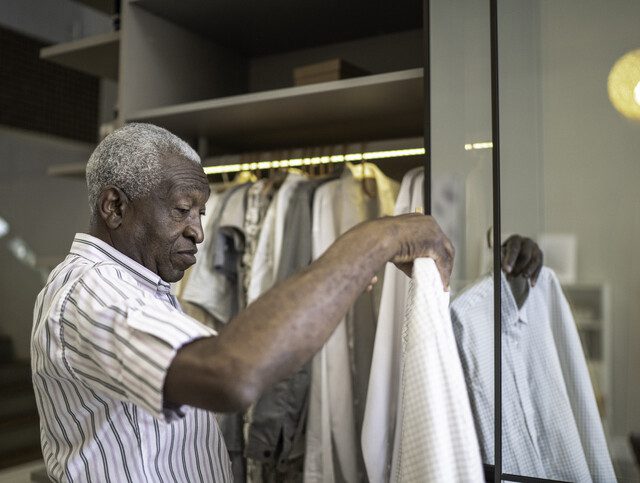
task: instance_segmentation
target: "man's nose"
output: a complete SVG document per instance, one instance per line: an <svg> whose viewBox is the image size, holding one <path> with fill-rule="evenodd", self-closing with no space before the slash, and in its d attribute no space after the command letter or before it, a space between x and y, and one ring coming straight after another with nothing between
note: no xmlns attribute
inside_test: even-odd
<svg viewBox="0 0 640 483"><path fill-rule="evenodd" d="M185 229L185 236L190 239L196 244L201 243L204 239L204 234L201 221L199 215L196 220L194 220L190 223L189 223Z"/></svg>

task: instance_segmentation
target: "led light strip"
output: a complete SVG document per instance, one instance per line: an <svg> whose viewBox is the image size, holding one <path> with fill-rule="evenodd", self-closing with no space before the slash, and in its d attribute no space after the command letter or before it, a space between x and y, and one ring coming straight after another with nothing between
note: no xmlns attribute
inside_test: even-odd
<svg viewBox="0 0 640 483"><path fill-rule="evenodd" d="M481 143L465 144L463 148L467 151L474 150L486 149L490 149L494 147L492 142L482 142Z"/></svg>
<svg viewBox="0 0 640 483"><path fill-rule="evenodd" d="M264 170L274 168L280 168L295 167L324 164L357 161L363 161L421 155L425 154L424 148L416 148L412 149L406 149L337 155L288 159L247 163L223 165L219 166L208 166L203 168L206 174L216 174L246 171Z"/></svg>

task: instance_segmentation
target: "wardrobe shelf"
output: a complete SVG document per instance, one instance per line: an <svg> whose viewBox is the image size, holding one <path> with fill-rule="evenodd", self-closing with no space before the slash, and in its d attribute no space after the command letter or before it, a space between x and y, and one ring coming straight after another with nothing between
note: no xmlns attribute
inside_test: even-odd
<svg viewBox="0 0 640 483"><path fill-rule="evenodd" d="M423 122L423 71L419 68L356 78L199 101L134 112L127 116L126 121L144 121L162 126L186 138L206 137L213 145L234 150L257 149L290 146L304 146L360 140L386 139L421 135Z"/></svg>
<svg viewBox="0 0 640 483"><path fill-rule="evenodd" d="M40 58L95 76L107 78L118 81L119 58L120 32L109 32L109 33L97 35L74 41L45 47L40 50Z"/></svg>

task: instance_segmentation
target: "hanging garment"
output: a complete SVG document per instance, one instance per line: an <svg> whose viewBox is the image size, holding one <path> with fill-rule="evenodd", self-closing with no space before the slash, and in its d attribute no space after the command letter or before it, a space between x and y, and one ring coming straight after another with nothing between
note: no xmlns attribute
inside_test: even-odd
<svg viewBox="0 0 640 483"><path fill-rule="evenodd" d="M389 482L396 423L397 396L400 392L400 358L396 357L400 352L400 326L399 321L403 320L408 292L409 278L392 264L388 263L385 268L384 282L374 345L374 355L371 365L371 372L366 401L365 417L361 437L362 451L368 477L372 483ZM419 207L424 207L422 186L424 178L422 167L409 172L403 177L394 212L395 215L413 212Z"/></svg>
<svg viewBox="0 0 640 483"><path fill-rule="evenodd" d="M267 209L256 247L247 293L247 303L251 303L273 286L276 281L281 252L281 246L283 235L286 213L289 201L295 190L296 185L307 179L303 175L291 172L287 174L286 178Z"/></svg>
<svg viewBox="0 0 640 483"><path fill-rule="evenodd" d="M363 416L375 326L380 291L377 287L374 292L363 294L336 329L321 351L313 359L306 443L304 478L306 482L319 481L362 481L366 479L358 441ZM398 188L397 183L389 179L376 166L369 164L355 166L348 164L339 180L323 184L315 193L313 211L313 257L318 258L334 242L337 237L360 222L392 213ZM368 194L364 191L361 178L363 173L375 180L375 192Z"/></svg>
<svg viewBox="0 0 640 483"><path fill-rule="evenodd" d="M216 247L214 255L214 269L224 275L229 284L232 288L231 293L235 300L226 301L229 305L229 320L245 307L245 300L243 286L243 280L244 272L242 262L244 250L244 233L236 226L225 225L219 227L216 236Z"/></svg>
<svg viewBox="0 0 640 483"><path fill-rule="evenodd" d="M250 283L253 263L262 226L267 210L276 191L274 184L267 179L260 179L248 189L247 196L247 203L244 223L245 243L245 249L243 257L243 264L245 271L245 276L243 282L243 291L245 299Z"/></svg>
<svg viewBox="0 0 640 483"><path fill-rule="evenodd" d="M375 482L389 481L391 477L391 464L398 446L394 443L397 432L397 418L398 396L400 389L400 367L401 337L399 321L403 320L405 314L409 288L409 278L392 264L386 265L374 350L369 386L366 401L366 415L361 437L362 448L369 480ZM460 181L456 176L446 175L432 179L432 209L442 228L456 246L462 245L463 235L459 229L464 205L459 193L462 188ZM424 207L423 194L424 172L421 167L407 173L403 178L395 209L394 214L410 213Z"/></svg>
<svg viewBox="0 0 640 483"><path fill-rule="evenodd" d="M314 193L318 186L331 179L314 179L298 183L289 201L285 216L285 220L281 244L279 263L276 272L276 281L282 281L310 264L312 259L312 206Z"/></svg>
<svg viewBox="0 0 640 483"><path fill-rule="evenodd" d="M220 227L232 227L242 231L244 221L245 203L245 195L249 187L247 183L229 189L223 193L216 204L214 212L205 231L205 240L199 250L199 256L190 276L182 297L186 301L201 306L222 323L226 323L238 312L238 280L233 280L215 266L215 261L224 258L226 252L230 247L219 234Z"/></svg>
<svg viewBox="0 0 640 483"><path fill-rule="evenodd" d="M414 261L412 278L410 282L406 313L401 331L400 392L397 403L397 417L394 441L394 455L391 465L390 480L401 482L484 482L484 477L472 415L461 365L457 352L449 312L449 293L444 291L440 275L432 259L418 259Z"/></svg>
<svg viewBox="0 0 640 483"><path fill-rule="evenodd" d="M312 373L309 394L309 410L307 419L306 446L304 469L304 483L317 482L329 483L347 481L341 474L337 475L334 466L334 444L336 458L342 458L342 465L337 461L336 466L353 478L357 477L356 461L357 453L351 441L355 440L355 429L353 423L336 428L337 438L332 439L331 415L330 404L343 409L342 415L346 421L353 421L353 411L351 385L348 377L335 378L332 385L332 394L330 394L327 379L328 354L333 350L333 346L341 346L346 344L346 334L341 322L323 348L312 359ZM316 260L338 237L333 203L337 195L340 184L337 180L325 184L316 190L313 203L312 256ZM346 468L349 462L351 466Z"/></svg>
<svg viewBox="0 0 640 483"><path fill-rule="evenodd" d="M616 482L578 333L568 304L554 273L544 266L535 287L530 287L527 299L519 310L503 273L502 277L502 380L503 470L508 473L578 482ZM452 321L469 391L484 462L494 462L494 452L493 293L493 279L488 275L461 294L451 305Z"/></svg>
<svg viewBox="0 0 640 483"><path fill-rule="evenodd" d="M369 480L374 483L392 481L483 481L482 469L465 386L451 331L447 308L448 294L443 291L439 276L432 261L418 260L414 268L415 285L410 289L409 278L391 264L387 264L375 342L362 436L362 448ZM423 205L423 170L410 171L404 178L396 205L395 214L412 212Z"/></svg>
<svg viewBox="0 0 640 483"><path fill-rule="evenodd" d="M274 281L277 281L277 275L281 260L286 220L294 195L298 186L302 183L307 182L307 177L302 173L291 169L288 173L284 182L280 188L275 199L276 209L274 239L273 270Z"/></svg>
<svg viewBox="0 0 640 483"><path fill-rule="evenodd" d="M245 421L246 454L248 470L248 481L257 482L296 478L294 474L301 472L301 463L295 463L302 460L301 445L295 444L299 438L299 422L304 419L309 375L308 370L303 369L289 379L282 381L262 395L248 412ZM280 261L282 257L282 242L291 234L285 233L289 209L299 186L305 184L307 180L305 176L295 171L289 171L267 210L256 246L247 294L248 304L270 289L279 279ZM308 259L297 262L302 264L298 269L308 264ZM301 240L310 239L309 235L301 235ZM304 231L304 227L295 227L300 230Z"/></svg>
<svg viewBox="0 0 640 483"><path fill-rule="evenodd" d="M304 430L310 373L309 366L305 365L294 375L278 383L263 393L251 411L251 421L248 431L246 454L251 460L260 462L263 467L260 471L261 481L280 480L297 474L301 479L304 450ZM281 241L281 254L275 281L282 281L310 264L311 258L311 202L314 191L321 180L297 180L288 196L288 204L283 219Z"/></svg>

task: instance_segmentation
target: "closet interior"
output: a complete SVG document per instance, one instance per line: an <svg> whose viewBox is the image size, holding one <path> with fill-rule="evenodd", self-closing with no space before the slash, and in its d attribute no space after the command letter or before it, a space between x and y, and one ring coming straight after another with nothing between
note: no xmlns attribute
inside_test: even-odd
<svg viewBox="0 0 640 483"><path fill-rule="evenodd" d="M457 249L451 289L451 334L442 337L458 347L460 372L449 376L467 388L473 422L455 422L478 436L485 481L562 481L585 476L601 482L614 475L600 418L609 432L606 408L612 392L610 288L606 282L561 280L547 274L548 293L539 300L526 291L519 305L514 285L500 274L501 243L514 233L535 238L548 228L541 124L546 100L540 79L548 67L539 36L552 16L548 2L410 0L401 2L356 0L345 2L275 0L268 2L125 0L115 9L110 2L84 2L118 17L118 31L41 50L42 58L118 82L113 123L149 122L166 128L188 141L201 155L213 189L203 224L208 238L201 248L197 264L174 290L190 315L219 330L242 308L286 277L312 263L340 235L359 222L382 216L425 210L435 216ZM219 419L238 481L407 481L397 454L402 417L393 413L401 387L390 376L371 392L375 374L394 374L399 368L379 361L380 327L400 348L403 338L387 322L403 318L410 294L409 282L388 267L377 274L380 282L358 301L322 351L297 374L268 392L247 414L221 415ZM566 310L567 335L559 336L553 315L545 316L559 350L548 354L561 360L556 379L566 416L585 419L569 429L575 440L546 440L548 425L529 386L524 397L519 378L535 379L530 372L517 373L515 364L532 365L532 359L519 360L505 325L514 309L514 326L522 327L523 303L549 313ZM50 167L51 175L83 176L83 165ZM555 445L574 447L561 454L574 461L564 462L542 451ZM467 318L479 305L481 333L467 330ZM532 404L520 415L507 412L512 398ZM527 428L532 443L520 447L515 431ZM468 303L480 286L490 301ZM374 425L372 413L391 418L389 424ZM448 453L433 453L420 462L441 461ZM564 364L562 346L578 357ZM372 398L388 410L370 413ZM463 445L457 456L474 453ZM560 296L557 308L548 301ZM576 451L585 462L575 464ZM578 414L577 403L588 408Z"/></svg>

